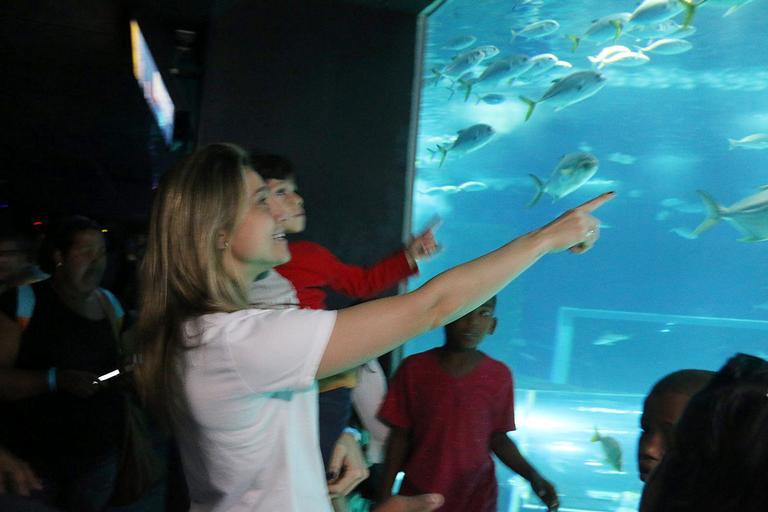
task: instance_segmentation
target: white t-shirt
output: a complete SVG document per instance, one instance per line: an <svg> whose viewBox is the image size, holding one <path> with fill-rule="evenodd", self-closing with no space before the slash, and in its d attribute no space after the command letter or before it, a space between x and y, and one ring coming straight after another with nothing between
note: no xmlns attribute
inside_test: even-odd
<svg viewBox="0 0 768 512"><path fill-rule="evenodd" d="M190 495L192 511L331 512L319 447L316 372L333 328L336 316L334 312L311 310L270 310L248 309L232 313L207 314L185 323L184 332L188 344L195 347L184 352L182 370L183 393L188 405L188 414L182 418L176 431Z"/></svg>

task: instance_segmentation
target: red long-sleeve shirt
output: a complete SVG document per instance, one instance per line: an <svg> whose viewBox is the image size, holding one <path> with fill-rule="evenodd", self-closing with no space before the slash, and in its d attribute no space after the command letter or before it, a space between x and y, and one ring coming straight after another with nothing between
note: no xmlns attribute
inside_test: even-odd
<svg viewBox="0 0 768 512"><path fill-rule="evenodd" d="M402 280L416 273L418 268L411 267L403 249L368 267L347 264L341 261L322 245L307 241L289 242L291 261L279 266L275 270L292 284L296 291L300 307L310 309L326 309L326 293L324 288L329 288L346 296L356 298L370 298L392 287Z"/></svg>

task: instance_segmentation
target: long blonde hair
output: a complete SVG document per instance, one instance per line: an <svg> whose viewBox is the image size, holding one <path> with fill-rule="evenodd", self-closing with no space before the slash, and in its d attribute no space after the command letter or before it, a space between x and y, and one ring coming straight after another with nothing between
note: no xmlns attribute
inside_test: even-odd
<svg viewBox="0 0 768 512"><path fill-rule="evenodd" d="M138 323L138 336L140 363L136 370L136 381L141 397L166 420L172 420L184 405L181 398L177 355L186 348L180 327L185 320L206 313L235 311L247 307L246 292L242 282L225 268L220 239L228 240L238 221L246 192L245 175L248 164L247 153L237 146L226 144L211 144L197 150L164 176L157 191L152 210L146 252L141 269L140 311Z"/></svg>

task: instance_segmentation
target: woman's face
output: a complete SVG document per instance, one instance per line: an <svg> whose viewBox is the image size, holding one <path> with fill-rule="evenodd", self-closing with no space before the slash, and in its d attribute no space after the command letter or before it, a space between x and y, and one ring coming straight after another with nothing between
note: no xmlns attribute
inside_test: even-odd
<svg viewBox="0 0 768 512"><path fill-rule="evenodd" d="M257 275L289 260L290 256L284 231L281 225L285 212L283 208L270 192L269 188L257 173L249 169L246 175L246 203L243 207L244 214L232 233L228 248L225 248L225 259L229 259L239 274L250 281Z"/></svg>
<svg viewBox="0 0 768 512"><path fill-rule="evenodd" d="M85 230L75 234L71 246L65 253L57 252L54 256L58 259L54 274L74 291L81 293L89 293L96 289L101 282L106 266L106 246L104 238L101 232L97 230Z"/></svg>

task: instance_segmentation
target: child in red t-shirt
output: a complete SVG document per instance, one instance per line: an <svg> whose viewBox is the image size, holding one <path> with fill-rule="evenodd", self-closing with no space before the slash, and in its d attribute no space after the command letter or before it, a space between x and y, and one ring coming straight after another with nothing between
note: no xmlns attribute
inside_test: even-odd
<svg viewBox="0 0 768 512"><path fill-rule="evenodd" d="M485 336L494 332L497 321L494 315L496 301L494 297L473 311L445 326L445 344L441 347L410 356L404 360L390 384L389 392L379 412L379 417L391 427L381 487L381 498L385 499L390 496L396 474L401 470L406 473L399 493L403 495L415 495L431 492L442 493L446 499L440 512L496 512L497 488L491 451L511 469L530 482L533 489L550 510L557 510L558 498L554 487L527 462L507 433L515 428L512 374L506 365L480 352L477 347Z"/></svg>

